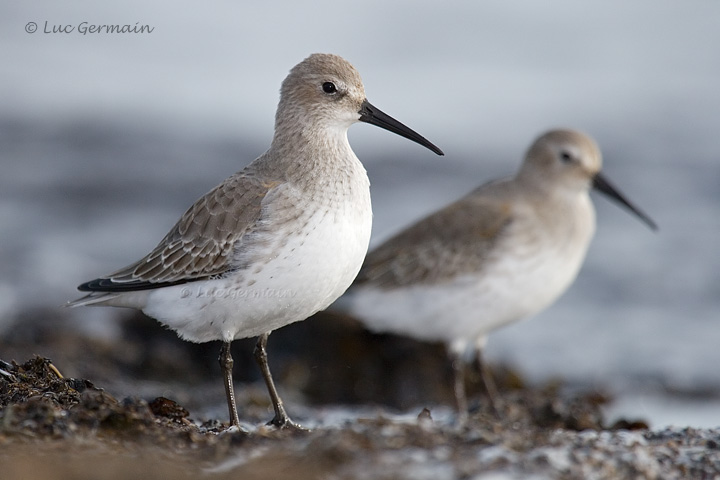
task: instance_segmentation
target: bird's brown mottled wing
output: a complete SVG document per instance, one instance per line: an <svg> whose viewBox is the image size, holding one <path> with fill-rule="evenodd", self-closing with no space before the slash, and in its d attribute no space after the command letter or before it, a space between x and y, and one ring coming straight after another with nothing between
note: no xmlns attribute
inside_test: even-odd
<svg viewBox="0 0 720 480"><path fill-rule="evenodd" d="M414 284L425 284L438 283L462 273L478 271L500 237L512 220L509 204L496 200L471 195L427 217L393 237L369 253L356 280L355 285L369 284L376 287L393 288Z"/></svg>
<svg viewBox="0 0 720 480"><path fill-rule="evenodd" d="M88 282L78 287L81 291L129 291L156 288L221 275L231 268L230 262L237 242L250 232L262 214L262 201L271 189L280 183L264 181L249 173L241 172L230 177L198 200L181 218L154 250L140 260L106 277Z"/></svg>

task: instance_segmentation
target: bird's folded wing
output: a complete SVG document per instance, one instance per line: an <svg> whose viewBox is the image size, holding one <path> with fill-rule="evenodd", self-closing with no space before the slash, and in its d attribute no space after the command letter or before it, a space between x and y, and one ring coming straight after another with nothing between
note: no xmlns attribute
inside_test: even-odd
<svg viewBox="0 0 720 480"><path fill-rule="evenodd" d="M236 250L236 244L252 231L261 216L263 201L267 194L280 183L257 178L251 174L241 172L230 177L198 200L181 218L160 243L148 255L136 262L105 277L88 282L77 288L82 291L120 292L155 288L222 275L233 268L232 260Z"/></svg>
<svg viewBox="0 0 720 480"><path fill-rule="evenodd" d="M355 285L367 284L385 288L394 288L417 284L441 283L464 273L478 272L513 219L508 204L490 199L479 199L469 196L423 219L390 239L369 253L356 280Z"/></svg>

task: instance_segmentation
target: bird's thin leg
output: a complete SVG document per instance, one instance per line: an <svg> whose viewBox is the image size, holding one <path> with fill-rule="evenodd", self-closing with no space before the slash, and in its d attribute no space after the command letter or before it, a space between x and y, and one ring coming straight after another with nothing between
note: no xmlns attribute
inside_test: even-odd
<svg viewBox="0 0 720 480"><path fill-rule="evenodd" d="M234 427L242 431L244 431L240 425L235 399L233 383L233 360L231 354L231 342L223 342L220 353L219 360L220 365L223 375L227 401L230 417L230 428Z"/></svg>
<svg viewBox="0 0 720 480"><path fill-rule="evenodd" d="M468 406L465 385L465 362L461 354L452 355L452 365L454 373L454 392L458 414L457 419L457 425L462 426L468 421Z"/></svg>
<svg viewBox="0 0 720 480"><path fill-rule="evenodd" d="M496 415L499 415L498 404L498 391L491 371L488 364L483 358L483 351L482 347L477 349L476 359L478 367L480 371L482 380L486 390L491 408Z"/></svg>
<svg viewBox="0 0 720 480"><path fill-rule="evenodd" d="M267 350L266 350L269 333L266 333L259 336L254 350L254 357L260 369L265 382L274 407L275 415L273 419L268 424L283 429L287 429L306 430L303 427L297 424L290 419L286 412L282 401L274 384L267 360Z"/></svg>

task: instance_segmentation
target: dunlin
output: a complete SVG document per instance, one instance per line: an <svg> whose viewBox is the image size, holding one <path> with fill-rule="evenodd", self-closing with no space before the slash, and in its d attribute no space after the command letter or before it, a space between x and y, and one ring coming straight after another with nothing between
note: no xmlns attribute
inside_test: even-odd
<svg viewBox="0 0 720 480"><path fill-rule="evenodd" d="M601 154L595 142L583 133L567 130L554 130L539 137L528 151L523 165L514 177L489 183L402 231L369 253L354 284L342 302L372 330L398 333L424 340L446 342L455 368L455 391L461 422L467 417L467 404L463 382L465 364L476 356L479 361L489 332L537 313L552 304L573 282L582 264L595 229L595 212L588 192L594 187L626 207L655 230L655 224L612 186L601 173ZM495 388L485 364L480 360L484 381L493 402Z"/></svg>
<svg viewBox="0 0 720 480"><path fill-rule="evenodd" d="M68 305L72 306L93 305L137 308L178 333L181 338L194 342L222 341L220 360L232 427L240 429L232 378L231 342L238 338L259 337L254 351L276 413L270 423L279 427L298 427L287 414L274 385L267 361L266 345L270 332L323 310L347 289L359 270L367 250L371 229L371 206L367 173L347 142L347 129L357 121L373 124L414 141L442 156L442 151L415 132L367 102L360 75L353 66L339 56L315 53L294 67L282 84L273 140L268 151L195 202L153 250L142 259L111 274L80 285L78 290L92 292Z"/></svg>

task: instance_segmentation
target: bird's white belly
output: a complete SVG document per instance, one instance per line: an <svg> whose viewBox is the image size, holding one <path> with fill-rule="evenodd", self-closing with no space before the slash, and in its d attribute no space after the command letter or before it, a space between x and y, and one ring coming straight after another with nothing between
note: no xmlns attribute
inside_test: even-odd
<svg viewBox="0 0 720 480"><path fill-rule="evenodd" d="M199 281L151 291L143 311L177 332L184 339L197 342L253 337L304 319L328 306L347 289L357 274L367 251L371 227L371 213L368 202L367 209L349 208L342 211L319 211L311 216L300 231L274 232L273 238L277 239L265 248L263 261L256 262L239 272L221 279Z"/></svg>
<svg viewBox="0 0 720 480"><path fill-rule="evenodd" d="M398 333L429 341L443 341L449 344L468 344L478 340L497 328L533 315L547 307L565 291L575 278L584 258L585 247L575 252L549 250L540 255L536 252L526 254L503 254L487 264L481 274L467 274L439 284L416 284L402 288L384 289L373 287L361 287L352 290L350 298L351 310L372 330Z"/></svg>

